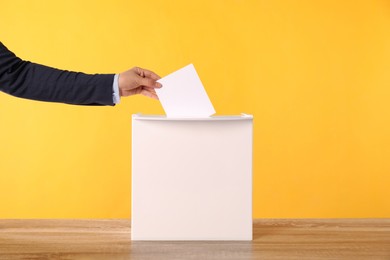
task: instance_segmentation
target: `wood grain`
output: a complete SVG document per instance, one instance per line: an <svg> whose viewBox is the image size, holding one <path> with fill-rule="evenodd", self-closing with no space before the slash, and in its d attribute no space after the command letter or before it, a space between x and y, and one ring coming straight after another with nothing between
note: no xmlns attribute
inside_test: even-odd
<svg viewBox="0 0 390 260"><path fill-rule="evenodd" d="M0 220L0 259L98 259L212 259L377 259L390 260L390 219L259 219L254 221L254 240L249 242L227 241L203 241L131 242L130 237L130 220L118 220Z"/></svg>

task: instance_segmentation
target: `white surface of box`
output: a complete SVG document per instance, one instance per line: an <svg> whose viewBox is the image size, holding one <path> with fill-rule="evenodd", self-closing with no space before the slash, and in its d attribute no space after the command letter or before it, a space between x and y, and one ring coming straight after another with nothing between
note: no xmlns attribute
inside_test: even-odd
<svg viewBox="0 0 390 260"><path fill-rule="evenodd" d="M204 118L169 118L162 116L133 115L132 124L132 240L252 240L252 161L253 117L248 115L238 116L219 116Z"/></svg>

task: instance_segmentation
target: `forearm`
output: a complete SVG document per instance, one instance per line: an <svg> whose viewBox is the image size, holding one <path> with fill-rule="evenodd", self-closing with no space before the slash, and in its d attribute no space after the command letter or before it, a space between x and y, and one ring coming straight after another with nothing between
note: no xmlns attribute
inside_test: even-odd
<svg viewBox="0 0 390 260"><path fill-rule="evenodd" d="M22 60L16 56L0 43L0 90L14 96L43 101L57 102L82 105L113 105L113 86L114 74L100 74L90 75L78 72L73 72L52 68Z"/></svg>

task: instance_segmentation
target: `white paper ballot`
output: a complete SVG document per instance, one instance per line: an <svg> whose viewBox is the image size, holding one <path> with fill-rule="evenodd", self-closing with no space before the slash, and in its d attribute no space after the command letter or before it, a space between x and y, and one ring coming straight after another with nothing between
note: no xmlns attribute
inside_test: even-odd
<svg viewBox="0 0 390 260"><path fill-rule="evenodd" d="M164 87L155 90L162 105L167 117L208 117L214 114L215 112L214 108L207 94L195 69L193 65L191 64L158 80Z"/></svg>

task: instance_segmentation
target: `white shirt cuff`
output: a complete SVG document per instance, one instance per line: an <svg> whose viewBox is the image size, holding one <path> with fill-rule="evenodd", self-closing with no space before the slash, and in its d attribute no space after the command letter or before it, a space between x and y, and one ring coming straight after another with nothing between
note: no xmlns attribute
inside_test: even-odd
<svg viewBox="0 0 390 260"><path fill-rule="evenodd" d="M115 104L119 104L120 102L119 85L119 74L115 74L113 84L113 103Z"/></svg>

